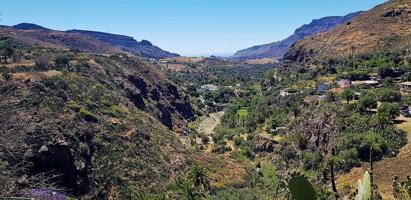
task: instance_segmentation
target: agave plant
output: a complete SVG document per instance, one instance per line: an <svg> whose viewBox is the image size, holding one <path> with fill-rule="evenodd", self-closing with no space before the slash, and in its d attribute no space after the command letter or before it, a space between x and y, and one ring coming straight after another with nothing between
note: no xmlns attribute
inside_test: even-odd
<svg viewBox="0 0 411 200"><path fill-rule="evenodd" d="M364 174L363 179L358 181L358 185L357 194L355 197L355 200L370 200L371 198L372 189L371 178L370 174L367 170Z"/></svg>

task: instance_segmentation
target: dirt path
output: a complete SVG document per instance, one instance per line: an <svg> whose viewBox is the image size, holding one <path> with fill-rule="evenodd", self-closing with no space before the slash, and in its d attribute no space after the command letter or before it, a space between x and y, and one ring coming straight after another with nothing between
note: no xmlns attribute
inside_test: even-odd
<svg viewBox="0 0 411 200"><path fill-rule="evenodd" d="M212 134L213 134L215 129L221 122L221 118L223 117L224 113L222 110L221 112L213 113L212 113L200 123L198 129L196 130L200 133L207 135L209 138L209 142L206 146L205 152L211 152L213 148L214 144L213 145ZM202 142L200 141L201 142L196 142L198 143Z"/></svg>
<svg viewBox="0 0 411 200"><path fill-rule="evenodd" d="M201 133L208 135L211 135L214 131L214 130L220 123L221 118L224 114L224 112L218 112L216 113L212 113L199 124L198 132Z"/></svg>
<svg viewBox="0 0 411 200"><path fill-rule="evenodd" d="M392 192L393 191L392 184L392 178L397 175L400 180L405 180L407 175L411 175L411 118L405 118L401 116L397 120L402 122L396 126L407 132L408 144L405 145L395 157L391 158L385 159L374 164L374 179L378 187L383 199L393 199ZM341 186L346 185L355 186L357 182L362 176L365 170L366 170L370 167L368 163L353 169L348 173L341 175L337 180L338 185Z"/></svg>

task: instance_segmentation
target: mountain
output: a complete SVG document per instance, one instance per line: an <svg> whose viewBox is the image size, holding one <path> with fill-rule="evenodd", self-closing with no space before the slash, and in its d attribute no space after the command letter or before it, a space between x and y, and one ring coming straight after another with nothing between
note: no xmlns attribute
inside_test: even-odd
<svg viewBox="0 0 411 200"><path fill-rule="evenodd" d="M36 45L41 47L50 48L67 49L65 50L73 49L77 49L81 51L89 53L104 54L108 54L125 53L125 52L106 43L100 41L92 37L84 35L73 33L68 33L64 32L45 29L16 29L12 27L10 28L0 28L0 36L5 37L11 38L15 42L21 44L32 45ZM27 26L23 26L23 28L27 28Z"/></svg>
<svg viewBox="0 0 411 200"><path fill-rule="evenodd" d="M315 19L310 24L306 24L295 30L294 34L283 40L275 42L268 44L256 46L242 50L236 52L232 58L238 60L258 59L263 58L273 58L278 59L282 58L292 44L299 40L300 40L318 33L325 32L330 30L341 24L343 24L362 13L363 12L357 12L342 16L336 16L326 17L319 19Z"/></svg>
<svg viewBox="0 0 411 200"><path fill-rule="evenodd" d="M179 55L165 51L154 45L150 42L146 40L142 40L141 42L136 41L134 38L127 36L100 32L80 30L69 30L68 33L77 33L89 36L97 39L101 41L109 44L124 51L139 55L155 58L161 58L178 57Z"/></svg>
<svg viewBox="0 0 411 200"><path fill-rule="evenodd" d="M46 28L35 24L29 23L21 23L16 25L15 25L10 28L24 30L50 30Z"/></svg>
<svg viewBox="0 0 411 200"><path fill-rule="evenodd" d="M127 53L152 58L166 58L179 56L178 54L174 54L163 50L146 40L139 42L132 38L132 37L107 33L90 31L75 30L63 31L51 30L35 24L24 23L12 26L0 26L0 36L5 36L13 38L17 42L25 44L34 44L50 48L72 49L76 49L90 53L108 54L123 53Z"/></svg>
<svg viewBox="0 0 411 200"><path fill-rule="evenodd" d="M328 32L319 34L297 42L292 46L284 58L287 62L302 63L311 63L326 62L331 59L345 58L349 56L356 56L379 52L403 50L408 49L411 45L411 5L409 0L391 0L359 15L351 21Z"/></svg>

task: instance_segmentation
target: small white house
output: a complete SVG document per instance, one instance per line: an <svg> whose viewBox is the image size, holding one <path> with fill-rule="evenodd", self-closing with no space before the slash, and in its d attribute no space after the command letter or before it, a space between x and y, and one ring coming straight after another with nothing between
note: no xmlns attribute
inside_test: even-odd
<svg viewBox="0 0 411 200"><path fill-rule="evenodd" d="M411 82L404 82L400 83L400 85L401 91L406 92L411 92Z"/></svg>
<svg viewBox="0 0 411 200"><path fill-rule="evenodd" d="M202 86L198 89L197 90L198 93L202 93L210 91L216 91L218 90L218 86L211 84L207 84Z"/></svg>

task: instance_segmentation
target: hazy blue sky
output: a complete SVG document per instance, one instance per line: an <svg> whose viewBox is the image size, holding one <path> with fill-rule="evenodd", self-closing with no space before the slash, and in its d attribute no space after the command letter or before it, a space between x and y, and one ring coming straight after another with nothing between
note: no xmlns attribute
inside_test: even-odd
<svg viewBox="0 0 411 200"><path fill-rule="evenodd" d="M128 35L132 36L138 40L145 39L164 49L184 55L223 55L232 54L237 50L256 45L273 42L284 38L293 33L296 28L314 19L326 16L343 15L356 11L369 9L386 0L0 0L1 24L12 25L23 22L32 22L49 28L61 30L74 29L83 29L101 31Z"/></svg>

